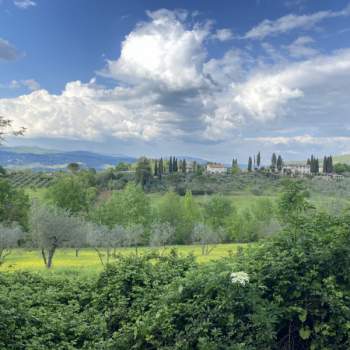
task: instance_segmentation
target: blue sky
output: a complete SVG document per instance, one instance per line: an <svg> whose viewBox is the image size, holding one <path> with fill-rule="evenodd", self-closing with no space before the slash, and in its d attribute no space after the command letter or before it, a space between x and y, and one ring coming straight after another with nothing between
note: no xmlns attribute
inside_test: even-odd
<svg viewBox="0 0 350 350"><path fill-rule="evenodd" d="M9 140L9 145L32 145L62 149L86 149L105 153L156 156L174 154L183 154L227 161L234 156L244 163L249 155L261 151L267 163L272 152L281 153L285 159L305 159L312 153L319 155L350 152L350 100L348 96L350 85L350 1L273 0L231 1L184 1L0 0L0 114L14 120L15 125L28 127L25 137Z"/></svg>

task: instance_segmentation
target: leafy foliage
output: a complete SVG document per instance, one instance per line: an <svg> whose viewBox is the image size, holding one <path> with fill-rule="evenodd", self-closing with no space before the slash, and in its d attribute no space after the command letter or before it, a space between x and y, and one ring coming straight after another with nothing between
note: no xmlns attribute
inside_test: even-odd
<svg viewBox="0 0 350 350"><path fill-rule="evenodd" d="M19 189L15 189L9 182L3 179L0 179L0 222L4 222L5 224L9 224L15 222L19 223L24 229L28 228L28 214L30 206L29 198L23 191Z"/></svg>

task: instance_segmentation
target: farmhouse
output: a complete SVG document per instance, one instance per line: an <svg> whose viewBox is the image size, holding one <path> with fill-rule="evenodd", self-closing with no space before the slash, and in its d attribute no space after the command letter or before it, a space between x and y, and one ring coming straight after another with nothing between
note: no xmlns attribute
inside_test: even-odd
<svg viewBox="0 0 350 350"><path fill-rule="evenodd" d="M208 163L206 167L206 170L207 174L225 174L227 171L224 165L225 164L217 163Z"/></svg>
<svg viewBox="0 0 350 350"><path fill-rule="evenodd" d="M282 173L283 175L298 176L303 176L310 175L311 173L310 165L304 164L287 164L282 167Z"/></svg>

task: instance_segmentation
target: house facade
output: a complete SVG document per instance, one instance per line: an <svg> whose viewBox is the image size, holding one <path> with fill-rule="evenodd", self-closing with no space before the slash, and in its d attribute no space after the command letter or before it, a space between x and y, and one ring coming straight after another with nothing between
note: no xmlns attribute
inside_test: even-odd
<svg viewBox="0 0 350 350"><path fill-rule="evenodd" d="M208 163L206 167L206 170L207 174L223 174L227 173L227 171L224 165L225 164L217 163Z"/></svg>
<svg viewBox="0 0 350 350"><path fill-rule="evenodd" d="M287 164L282 167L282 173L283 175L298 176L304 176L311 175L311 170L310 165L304 164Z"/></svg>

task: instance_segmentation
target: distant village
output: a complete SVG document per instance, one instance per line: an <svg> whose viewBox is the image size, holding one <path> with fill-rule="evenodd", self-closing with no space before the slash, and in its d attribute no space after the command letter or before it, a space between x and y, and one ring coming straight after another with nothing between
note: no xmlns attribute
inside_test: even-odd
<svg viewBox="0 0 350 350"><path fill-rule="evenodd" d="M223 163L209 162L206 166L206 173L209 175L244 172L251 173L258 172L267 174L272 176L307 177L317 177L329 180L341 180L345 177L341 174L337 174L334 170L332 156L325 156L321 164L318 158L311 156L305 163L299 162L284 162L281 156L272 155L270 166L265 166L261 165L261 157L260 152L257 155L248 159L248 165L246 169L240 169L237 159L233 159L231 167L227 167Z"/></svg>

